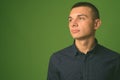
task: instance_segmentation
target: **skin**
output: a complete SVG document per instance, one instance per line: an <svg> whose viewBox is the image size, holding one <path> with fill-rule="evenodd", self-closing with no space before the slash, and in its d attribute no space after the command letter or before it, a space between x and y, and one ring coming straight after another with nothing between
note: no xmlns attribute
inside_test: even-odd
<svg viewBox="0 0 120 80"><path fill-rule="evenodd" d="M69 18L69 29L72 36L75 40L75 44L79 51L84 52L82 53L87 54L87 52L91 50L95 45L95 40L94 42L95 38L95 34L96 30L100 27L101 21L100 19L93 19L93 13L91 9L91 8L83 6L81 7L82 6L74 8L70 11Z"/></svg>

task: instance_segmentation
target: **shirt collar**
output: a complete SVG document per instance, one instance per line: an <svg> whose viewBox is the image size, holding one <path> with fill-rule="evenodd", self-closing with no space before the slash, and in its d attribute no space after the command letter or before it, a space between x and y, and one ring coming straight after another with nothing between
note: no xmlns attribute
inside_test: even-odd
<svg viewBox="0 0 120 80"><path fill-rule="evenodd" d="M77 56L79 54L84 54L82 52L78 51L77 47L76 49L75 40L74 42L71 49L72 51L70 52L74 52L72 54L73 56ZM97 39L95 39L95 43L96 43L95 47L86 54L94 54L99 44L98 43Z"/></svg>

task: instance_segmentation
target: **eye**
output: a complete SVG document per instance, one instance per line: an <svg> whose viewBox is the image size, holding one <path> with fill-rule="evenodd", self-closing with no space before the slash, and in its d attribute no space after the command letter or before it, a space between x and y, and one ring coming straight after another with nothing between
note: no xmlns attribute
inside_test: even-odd
<svg viewBox="0 0 120 80"><path fill-rule="evenodd" d="M71 22L72 20L73 19L69 18L68 21Z"/></svg>
<svg viewBox="0 0 120 80"><path fill-rule="evenodd" d="M83 17L79 17L79 20L85 20L85 18Z"/></svg>

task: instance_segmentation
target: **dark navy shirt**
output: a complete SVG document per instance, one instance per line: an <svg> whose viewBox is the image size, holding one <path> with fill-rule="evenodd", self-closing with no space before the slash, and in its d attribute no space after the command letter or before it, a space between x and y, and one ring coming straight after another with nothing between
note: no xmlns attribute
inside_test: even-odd
<svg viewBox="0 0 120 80"><path fill-rule="evenodd" d="M78 51L74 44L70 46L57 52L52 55L50 59L48 71L48 75L47 80L120 80L120 54L117 53L98 44L96 45L94 49L90 51L86 54L84 54Z"/></svg>

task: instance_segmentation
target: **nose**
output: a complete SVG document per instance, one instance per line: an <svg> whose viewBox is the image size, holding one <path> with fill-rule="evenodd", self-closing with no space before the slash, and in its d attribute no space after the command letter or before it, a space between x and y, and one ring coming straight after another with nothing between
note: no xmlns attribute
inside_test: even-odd
<svg viewBox="0 0 120 80"><path fill-rule="evenodd" d="M72 27L78 27L78 24L77 23L73 23Z"/></svg>
<svg viewBox="0 0 120 80"><path fill-rule="evenodd" d="M74 27L78 27L77 19L73 20L73 21L71 26Z"/></svg>

